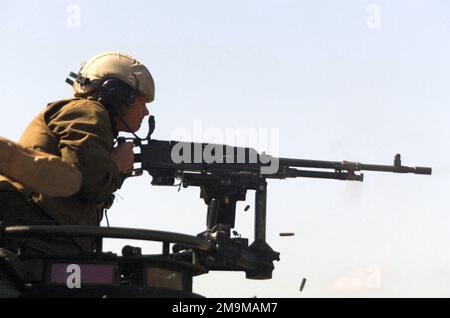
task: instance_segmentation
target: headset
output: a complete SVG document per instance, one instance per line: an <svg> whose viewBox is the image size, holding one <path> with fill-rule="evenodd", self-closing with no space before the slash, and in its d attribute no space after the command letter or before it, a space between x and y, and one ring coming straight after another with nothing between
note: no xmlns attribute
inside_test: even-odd
<svg viewBox="0 0 450 318"><path fill-rule="evenodd" d="M97 85L97 101L106 107L110 111L116 115L123 116L124 114L122 107L124 105L129 108L133 105L135 97L138 95L137 91L128 84L117 78L112 77L110 78L106 78L104 81ZM93 83L88 78L84 77L80 74L76 74L71 72L66 80L67 83L73 86L74 80L81 85L88 85Z"/></svg>
<svg viewBox="0 0 450 318"><path fill-rule="evenodd" d="M123 116L124 114L121 107L125 104L128 108L133 106L134 100L138 93L131 86L119 79L115 78L110 78L102 82L98 89L98 96L97 101L104 105L107 108L112 110L116 115Z"/></svg>

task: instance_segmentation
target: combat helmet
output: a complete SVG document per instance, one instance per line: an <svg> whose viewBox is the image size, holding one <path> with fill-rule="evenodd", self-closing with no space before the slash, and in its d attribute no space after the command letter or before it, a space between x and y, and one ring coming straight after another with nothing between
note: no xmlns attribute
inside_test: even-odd
<svg viewBox="0 0 450 318"><path fill-rule="evenodd" d="M74 87L75 96L82 96L98 90L107 81L113 79L126 83L129 87L137 93L145 98L145 102L148 103L154 100L155 88L154 82L152 76L147 67L133 57L129 55L117 52L104 52L93 57L83 64L78 74L70 73L70 76L75 80L67 79L65 80Z"/></svg>

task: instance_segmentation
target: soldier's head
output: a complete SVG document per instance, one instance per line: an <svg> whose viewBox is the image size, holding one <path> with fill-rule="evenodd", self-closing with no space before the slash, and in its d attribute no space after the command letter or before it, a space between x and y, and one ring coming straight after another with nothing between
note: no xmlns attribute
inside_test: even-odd
<svg viewBox="0 0 450 318"><path fill-rule="evenodd" d="M114 52L107 52L95 56L86 62L81 68L78 74L71 73L71 76L76 78L75 82L69 80L73 85L76 97L82 97L91 96L107 108L114 118L117 131L123 131L134 132L139 129L142 121L149 113L146 104L154 101L155 87L154 82L150 73L146 67L134 58L125 54Z"/></svg>

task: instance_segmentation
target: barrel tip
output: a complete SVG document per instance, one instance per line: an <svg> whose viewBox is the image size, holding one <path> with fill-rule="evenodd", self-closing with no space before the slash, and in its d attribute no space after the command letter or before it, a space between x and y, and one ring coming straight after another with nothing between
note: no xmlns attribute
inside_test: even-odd
<svg viewBox="0 0 450 318"><path fill-rule="evenodd" d="M413 173L417 174L430 175L432 174L432 168L430 167L415 167L415 172Z"/></svg>

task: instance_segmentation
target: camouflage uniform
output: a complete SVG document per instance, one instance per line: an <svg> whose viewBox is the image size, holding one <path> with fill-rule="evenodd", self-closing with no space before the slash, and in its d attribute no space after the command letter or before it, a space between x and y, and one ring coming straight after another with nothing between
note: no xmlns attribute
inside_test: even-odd
<svg viewBox="0 0 450 318"><path fill-rule="evenodd" d="M6 225L19 224L30 224L30 219L37 222L52 222L62 225L99 225L105 205L114 191L121 187L124 179L111 157L111 152L115 135L110 115L103 105L90 98L74 98L53 103L36 116L26 129L18 143L26 148L30 148L59 156L66 161L75 165L81 172L83 179L80 190L77 194L69 197L52 197L40 194L31 193L4 177L0 176L0 219L6 220ZM76 238L72 240L68 239L54 240L39 240L37 244L32 244L34 249L46 252L60 250L62 252L93 251L94 243L92 239Z"/></svg>

